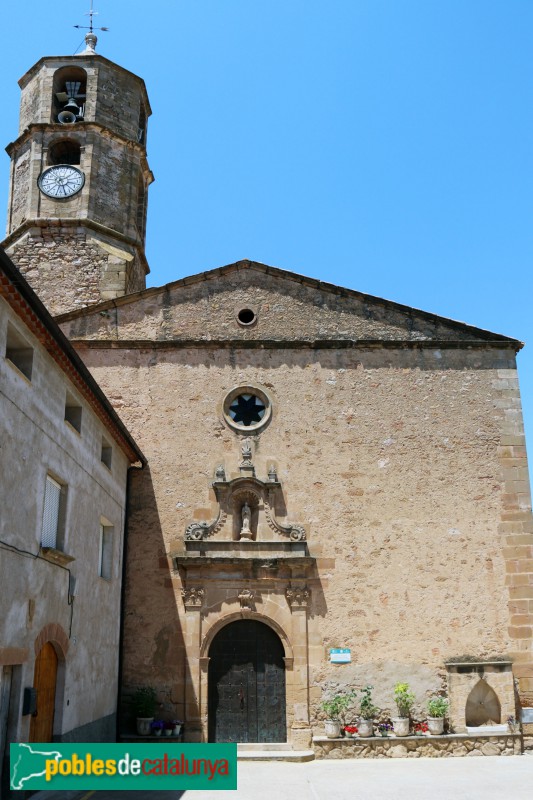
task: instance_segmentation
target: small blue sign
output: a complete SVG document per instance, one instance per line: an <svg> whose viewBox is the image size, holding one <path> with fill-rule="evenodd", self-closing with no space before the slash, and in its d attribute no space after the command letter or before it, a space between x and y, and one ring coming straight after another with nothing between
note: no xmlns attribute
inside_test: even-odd
<svg viewBox="0 0 533 800"><path fill-rule="evenodd" d="M346 648L330 648L330 663L351 663L351 650Z"/></svg>

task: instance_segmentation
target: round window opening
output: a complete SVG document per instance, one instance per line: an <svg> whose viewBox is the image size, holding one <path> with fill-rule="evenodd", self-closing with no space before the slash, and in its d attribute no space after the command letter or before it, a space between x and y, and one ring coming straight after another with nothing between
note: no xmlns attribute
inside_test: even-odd
<svg viewBox="0 0 533 800"><path fill-rule="evenodd" d="M251 431L263 427L269 420L271 413L271 403L266 393L254 387L242 386L231 391L225 398L223 409L224 417L229 426L240 431Z"/></svg>
<svg viewBox="0 0 533 800"><path fill-rule="evenodd" d="M240 310L237 315L238 322L242 325L248 326L253 324L257 319L255 312L252 309L246 308Z"/></svg>

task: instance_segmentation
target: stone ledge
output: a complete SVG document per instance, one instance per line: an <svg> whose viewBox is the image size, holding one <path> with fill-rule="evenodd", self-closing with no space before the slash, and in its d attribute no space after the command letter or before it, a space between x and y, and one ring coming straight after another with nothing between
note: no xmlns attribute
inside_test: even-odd
<svg viewBox="0 0 533 800"><path fill-rule="evenodd" d="M426 736L349 738L329 739L323 736L313 737L313 747L316 759L376 758L458 757L500 755L505 756L522 754L522 738L520 734L501 734L497 735L483 734L473 737L466 734L450 734L439 736Z"/></svg>

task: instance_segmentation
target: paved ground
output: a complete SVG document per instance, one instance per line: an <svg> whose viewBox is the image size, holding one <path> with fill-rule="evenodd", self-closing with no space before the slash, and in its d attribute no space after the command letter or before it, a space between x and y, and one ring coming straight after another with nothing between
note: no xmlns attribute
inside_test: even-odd
<svg viewBox="0 0 533 800"><path fill-rule="evenodd" d="M526 756L428 759L367 759L315 761L307 763L238 762L238 791L141 792L115 791L88 792L75 794L68 792L41 792L33 796L32 800L135 800L211 800L319 800L418 800L422 798L433 800L533 800L533 755Z"/></svg>

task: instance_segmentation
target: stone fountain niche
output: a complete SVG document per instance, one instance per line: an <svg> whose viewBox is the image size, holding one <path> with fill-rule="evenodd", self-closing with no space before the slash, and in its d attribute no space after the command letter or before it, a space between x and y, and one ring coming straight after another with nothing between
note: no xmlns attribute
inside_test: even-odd
<svg viewBox="0 0 533 800"><path fill-rule="evenodd" d="M469 731L478 728L484 728L488 730L492 727L506 723L508 717L515 716L515 704L512 665L511 661L494 661L476 662L457 661L447 663L450 707L450 721L452 730L457 733Z"/></svg>
<svg viewBox="0 0 533 800"><path fill-rule="evenodd" d="M474 686L467 699L465 711L465 719L467 727L472 727L484 725L497 724L501 724L501 706L497 695L493 688L483 679L480 679Z"/></svg>

